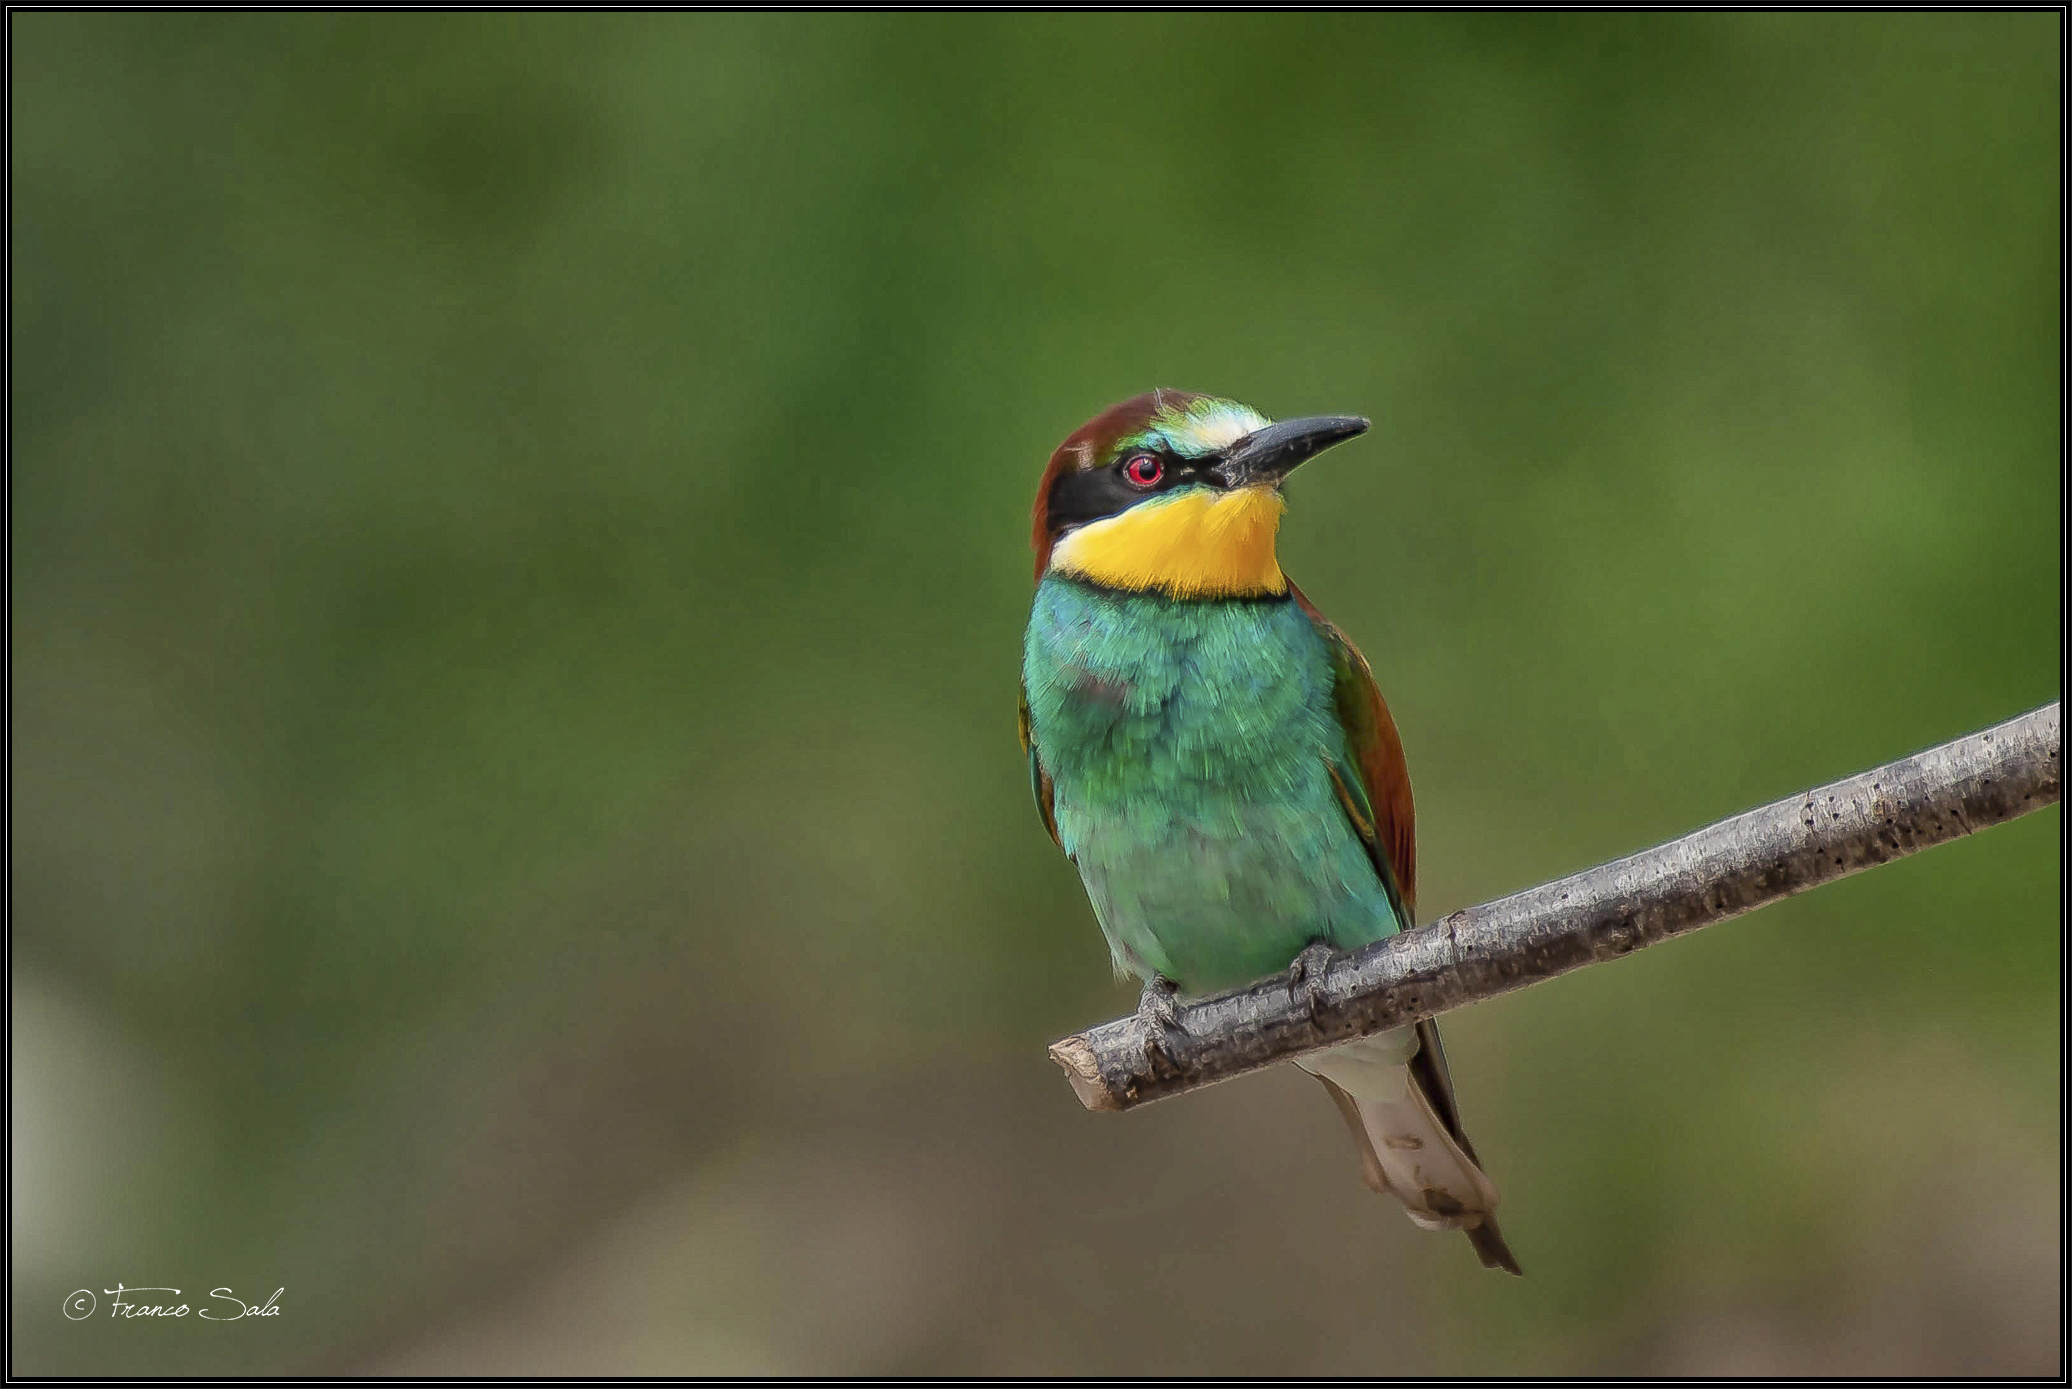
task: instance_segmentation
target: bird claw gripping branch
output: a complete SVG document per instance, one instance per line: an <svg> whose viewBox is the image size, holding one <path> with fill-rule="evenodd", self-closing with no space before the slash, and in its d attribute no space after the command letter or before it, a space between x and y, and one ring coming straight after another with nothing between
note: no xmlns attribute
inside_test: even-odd
<svg viewBox="0 0 2072 1389"><path fill-rule="evenodd" d="M1142 988L1136 1015L1142 1031L1144 1056L1154 1069L1162 1065L1170 1068L1172 1063L1163 1043L1168 1034L1176 1033L1185 1036L1185 1030L1177 1019L1176 1000L1179 992L1178 985L1162 976L1156 976Z"/></svg>
<svg viewBox="0 0 2072 1389"><path fill-rule="evenodd" d="M1289 968L1291 1001L1301 1008L1313 1024L1322 998L1320 989L1332 959L1339 953L1326 942L1316 941L1303 949L1291 962Z"/></svg>

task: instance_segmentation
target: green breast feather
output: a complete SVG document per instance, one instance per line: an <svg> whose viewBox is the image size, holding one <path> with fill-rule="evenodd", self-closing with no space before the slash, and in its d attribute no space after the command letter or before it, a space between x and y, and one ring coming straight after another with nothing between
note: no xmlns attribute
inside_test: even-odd
<svg viewBox="0 0 2072 1389"><path fill-rule="evenodd" d="M1280 969L1314 939L1351 949L1400 930L1398 916L1332 780L1350 761L1333 694L1336 671L1331 645L1294 601L1284 600L1181 601L1154 594L1117 593L1051 575L1038 587L1024 648L1025 728L1038 800L1059 843L1078 868L1119 970L1145 978L1161 974L1191 993L1221 990Z"/></svg>

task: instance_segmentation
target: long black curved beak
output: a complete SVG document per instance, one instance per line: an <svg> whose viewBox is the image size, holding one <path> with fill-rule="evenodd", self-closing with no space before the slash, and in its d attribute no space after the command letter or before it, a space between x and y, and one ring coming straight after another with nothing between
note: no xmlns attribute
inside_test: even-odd
<svg viewBox="0 0 2072 1389"><path fill-rule="evenodd" d="M1230 447L1209 472L1222 487L1275 486L1300 464L1332 446L1367 431L1369 420L1353 416L1321 416L1279 421L1248 435Z"/></svg>

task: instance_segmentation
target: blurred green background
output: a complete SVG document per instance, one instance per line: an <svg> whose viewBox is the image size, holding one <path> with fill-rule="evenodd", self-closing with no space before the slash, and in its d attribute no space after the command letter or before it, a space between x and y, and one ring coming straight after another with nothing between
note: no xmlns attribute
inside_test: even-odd
<svg viewBox="0 0 2072 1389"><path fill-rule="evenodd" d="M1056 440L1108 402L1159 383L1235 396L1272 414L1360 411L1377 427L1294 485L1283 562L1371 657L1405 735L1417 788L1427 915L1526 886L2017 714L2060 692L2060 17L248 17L11 15L12 1302L14 1372L2055 1372L2060 1362L2060 813L2054 809L1635 958L1451 1016L1452 1065L1528 1278L1497 1278L1363 1190L1340 1121L1306 1078L1275 1072L1122 1118L1085 1114L1043 1053L1049 1039L1128 1008L1075 877L1038 827L1013 729L1031 486ZM66 1321L64 1294L122 1283L286 1294L265 1322Z"/></svg>

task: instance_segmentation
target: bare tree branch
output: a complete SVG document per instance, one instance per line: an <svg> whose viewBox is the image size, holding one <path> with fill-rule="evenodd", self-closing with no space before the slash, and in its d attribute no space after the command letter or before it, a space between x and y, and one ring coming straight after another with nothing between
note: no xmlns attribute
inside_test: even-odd
<svg viewBox="0 0 2072 1389"><path fill-rule="evenodd" d="M1431 1017L1718 922L1836 879L2056 803L2061 797L2061 704L2055 702L2004 724L1845 780L1750 811L1661 846L1453 915L1330 961L1300 982L1286 971L1245 988L1177 1006L1177 1027L1156 1027L1140 1016L1116 1020L1054 1043L1049 1050L1088 1109L1118 1111L1225 1080L1336 1042Z"/></svg>

